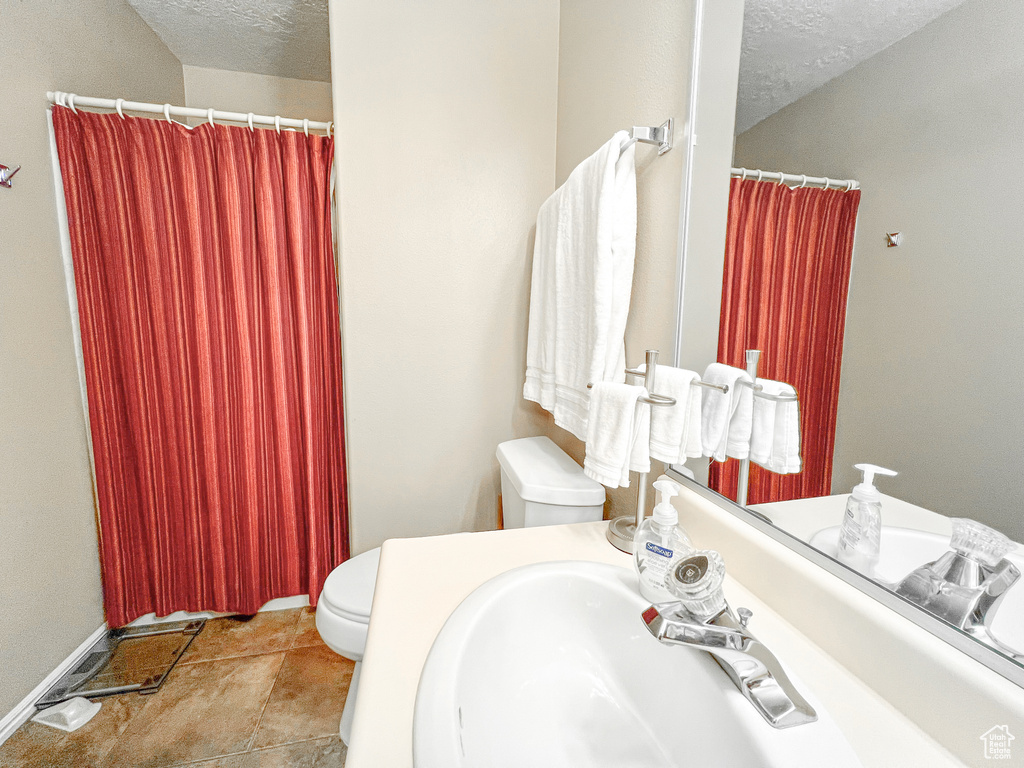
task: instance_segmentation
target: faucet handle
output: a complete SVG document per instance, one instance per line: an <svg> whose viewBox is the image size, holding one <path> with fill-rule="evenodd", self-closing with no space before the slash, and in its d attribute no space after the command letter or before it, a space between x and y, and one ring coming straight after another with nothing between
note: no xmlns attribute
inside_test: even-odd
<svg viewBox="0 0 1024 768"><path fill-rule="evenodd" d="M962 518L951 519L953 531L950 546L960 554L992 568L1016 547L1014 543L1005 535L977 521Z"/></svg>
<svg viewBox="0 0 1024 768"><path fill-rule="evenodd" d="M746 628L749 621L752 616L752 612L749 608L741 607L737 609L740 627Z"/></svg>
<svg viewBox="0 0 1024 768"><path fill-rule="evenodd" d="M727 608L722 586L725 574L725 565L719 553L711 550L702 550L693 552L679 561L677 565L671 570L667 585L670 592L674 594L688 611L702 621L712 618Z"/></svg>

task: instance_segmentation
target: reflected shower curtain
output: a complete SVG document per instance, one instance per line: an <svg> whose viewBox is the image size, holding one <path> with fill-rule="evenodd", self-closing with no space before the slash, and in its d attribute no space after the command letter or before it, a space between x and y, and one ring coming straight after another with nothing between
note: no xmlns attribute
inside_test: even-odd
<svg viewBox="0 0 1024 768"><path fill-rule="evenodd" d="M792 383L799 397L803 468L799 474L776 475L750 462L749 504L830 495L843 339L855 227L860 193L816 188L792 189L776 183L731 179L718 356L720 362L745 369L745 349L762 349L759 377ZM709 486L735 500L740 462L731 458L724 463L711 463Z"/></svg>
<svg viewBox="0 0 1024 768"><path fill-rule="evenodd" d="M328 572L348 556L339 312L330 220L329 181L333 141L328 137L204 124L192 130L172 122L80 112L54 106L53 119L68 214L94 456L105 611L109 626L120 626L150 611L162 616L177 610L254 613L269 599L307 593L314 605Z"/></svg>

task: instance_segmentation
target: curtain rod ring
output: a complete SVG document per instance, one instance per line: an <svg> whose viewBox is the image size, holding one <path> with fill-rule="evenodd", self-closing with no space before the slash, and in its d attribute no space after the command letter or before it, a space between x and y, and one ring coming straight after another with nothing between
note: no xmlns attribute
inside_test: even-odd
<svg viewBox="0 0 1024 768"><path fill-rule="evenodd" d="M164 103L163 113L167 122L173 124L170 115L170 103Z"/></svg>
<svg viewBox="0 0 1024 768"><path fill-rule="evenodd" d="M334 135L334 125L333 121L328 123L327 128L327 136L329 137L333 137Z"/></svg>
<svg viewBox="0 0 1024 768"><path fill-rule="evenodd" d="M280 135L281 133L281 129L280 122L281 118L280 115L276 115L275 118L275 128L276 132Z"/></svg>
<svg viewBox="0 0 1024 768"><path fill-rule="evenodd" d="M827 190L831 187L831 182L828 177L824 177L824 181L825 181L823 188L823 189Z"/></svg>
<svg viewBox="0 0 1024 768"><path fill-rule="evenodd" d="M254 127L253 123L254 113L250 112L247 119L249 130L254 133Z"/></svg>
<svg viewBox="0 0 1024 768"><path fill-rule="evenodd" d="M207 111L207 116L208 122L211 126L215 125L214 118L214 108L210 107Z"/></svg>
<svg viewBox="0 0 1024 768"><path fill-rule="evenodd" d="M67 102L69 107L76 116L78 113L74 103L75 99L75 94L71 93L67 95Z"/></svg>
<svg viewBox="0 0 1024 768"><path fill-rule="evenodd" d="M745 167L740 169L741 171L741 182L746 182L747 170Z"/></svg>
<svg viewBox="0 0 1024 768"><path fill-rule="evenodd" d="M762 172L759 168L759 170L757 170L757 181L760 182L762 181Z"/></svg>
<svg viewBox="0 0 1024 768"><path fill-rule="evenodd" d="M303 119L303 129L304 133L307 137L309 136L309 132L308 128L309 124L309 120L307 119Z"/></svg>
<svg viewBox="0 0 1024 768"><path fill-rule="evenodd" d="M846 190L847 192L852 191L854 182L852 181L854 180L848 180Z"/></svg>
<svg viewBox="0 0 1024 768"><path fill-rule="evenodd" d="M124 99L122 98L117 98L115 105L115 109L120 118L123 120L126 118L122 111Z"/></svg>
<svg viewBox="0 0 1024 768"><path fill-rule="evenodd" d="M800 190L801 189L805 188L807 184L807 176L802 174L801 179L801 183L799 186Z"/></svg>

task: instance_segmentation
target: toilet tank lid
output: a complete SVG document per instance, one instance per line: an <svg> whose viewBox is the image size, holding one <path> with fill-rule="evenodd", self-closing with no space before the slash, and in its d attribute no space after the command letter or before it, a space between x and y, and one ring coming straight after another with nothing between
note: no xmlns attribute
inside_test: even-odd
<svg viewBox="0 0 1024 768"><path fill-rule="evenodd" d="M351 558L338 566L328 575L320 597L337 613L355 618L369 618L375 587L375 583L381 549L378 547Z"/></svg>
<svg viewBox="0 0 1024 768"><path fill-rule="evenodd" d="M541 436L502 442L497 449L498 461L519 494L525 501L568 506L589 506L602 505L605 500L605 489L601 484L585 475L581 467L547 437Z"/></svg>

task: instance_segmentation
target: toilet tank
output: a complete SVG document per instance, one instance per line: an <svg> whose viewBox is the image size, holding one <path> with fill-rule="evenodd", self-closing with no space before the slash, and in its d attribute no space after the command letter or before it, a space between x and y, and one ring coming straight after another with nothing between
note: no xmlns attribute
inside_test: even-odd
<svg viewBox="0 0 1024 768"><path fill-rule="evenodd" d="M597 521L602 519L605 491L604 486L583 474L582 468L547 437L540 436L503 442L497 447L497 456L501 469L502 512L505 528L515 528Z"/></svg>

